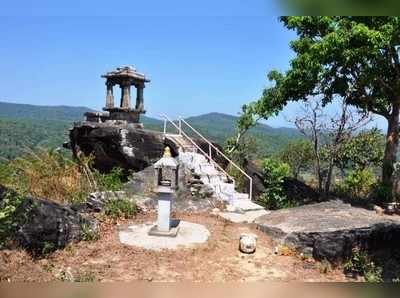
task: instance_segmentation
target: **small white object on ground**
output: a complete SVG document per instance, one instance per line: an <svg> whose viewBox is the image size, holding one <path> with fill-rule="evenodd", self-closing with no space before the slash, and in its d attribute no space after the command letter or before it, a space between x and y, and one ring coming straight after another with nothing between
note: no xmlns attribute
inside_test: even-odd
<svg viewBox="0 0 400 298"><path fill-rule="evenodd" d="M127 229L119 232L119 239L122 244L140 247L151 250L174 249L192 247L193 245L205 243L208 240L210 233L205 226L198 224L182 221L179 222L179 231L176 237L165 237L148 235L148 231L155 223L137 224L129 225Z"/></svg>
<svg viewBox="0 0 400 298"><path fill-rule="evenodd" d="M255 252L256 249L257 237L255 234L246 233L242 233L240 236L239 243L239 249L241 252L250 254Z"/></svg>

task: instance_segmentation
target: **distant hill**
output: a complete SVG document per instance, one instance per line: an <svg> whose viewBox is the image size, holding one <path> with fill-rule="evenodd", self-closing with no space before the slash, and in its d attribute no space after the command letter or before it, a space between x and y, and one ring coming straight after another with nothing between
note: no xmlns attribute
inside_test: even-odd
<svg viewBox="0 0 400 298"><path fill-rule="evenodd" d="M46 147L57 147L61 146L63 142L67 140L67 131L74 121L82 120L85 112L94 110L84 107L56 106L42 106L23 104L19 104L0 102L0 158L12 159L27 150L35 148L39 146ZM190 124L208 138L223 145L227 137L234 135L237 117L220 113L211 113L186 119ZM259 124L248 133L255 137L261 153L264 154L270 153L275 151L292 139L301 137L296 129L288 128L273 128L267 125ZM148 117L143 116L141 119L146 129L149 129L161 131L163 127L163 121Z"/></svg>
<svg viewBox="0 0 400 298"><path fill-rule="evenodd" d="M88 111L94 111L90 109L85 107L56 106L44 106L24 104L19 104L3 102L0 102L0 118L17 119L49 120L66 121L72 122L77 120L82 119L84 113Z"/></svg>
<svg viewBox="0 0 400 298"><path fill-rule="evenodd" d="M236 129L236 124L238 117L230 115L215 112L194 117L187 118L186 120L195 128L211 139L218 143L223 144L223 143L227 137L235 135ZM263 124L259 124L250 130L249 130L248 134L253 137L256 138L259 149L263 154L273 153L289 141L293 139L302 137L300 133L294 128L276 128Z"/></svg>

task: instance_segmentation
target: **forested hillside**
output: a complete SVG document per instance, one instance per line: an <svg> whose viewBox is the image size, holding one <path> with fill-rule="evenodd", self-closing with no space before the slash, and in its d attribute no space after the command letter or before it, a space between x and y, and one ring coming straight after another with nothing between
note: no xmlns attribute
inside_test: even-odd
<svg viewBox="0 0 400 298"><path fill-rule="evenodd" d="M63 142L68 140L67 131L74 121L78 121L83 119L83 114L91 109L83 107L53 106L40 106L0 102L0 158L5 159L10 159L14 158L27 150L33 149L39 146L52 148L61 147ZM186 120L208 138L222 145L225 141L227 137L234 135L237 117L219 113L211 113L203 115L189 118ZM295 129L287 128L273 128L263 124L259 124L254 128L250 130L249 134L257 139L257 144L261 154L266 154L275 151L292 139L300 137L299 133ZM161 130L164 123L160 120L143 116L142 121L146 129Z"/></svg>

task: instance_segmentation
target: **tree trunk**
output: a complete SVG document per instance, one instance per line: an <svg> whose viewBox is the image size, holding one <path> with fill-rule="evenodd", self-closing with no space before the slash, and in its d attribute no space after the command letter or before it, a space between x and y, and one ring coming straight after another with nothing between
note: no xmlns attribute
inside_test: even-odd
<svg viewBox="0 0 400 298"><path fill-rule="evenodd" d="M400 105L393 105L393 109L388 119L388 126L386 140L386 144L383 161L382 174L382 183L386 186L393 191L394 182L393 177L394 165L396 161L396 155L398 147L399 139L399 115Z"/></svg>
<svg viewBox="0 0 400 298"><path fill-rule="evenodd" d="M332 158L331 158L329 162L329 166L327 175L326 179L325 184L324 194L327 195L329 194L332 179L332 175L334 164L334 162Z"/></svg>

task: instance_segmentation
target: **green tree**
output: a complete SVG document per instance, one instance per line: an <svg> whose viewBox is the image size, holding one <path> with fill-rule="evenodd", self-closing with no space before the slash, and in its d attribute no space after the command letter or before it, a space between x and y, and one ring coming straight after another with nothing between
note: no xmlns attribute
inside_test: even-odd
<svg viewBox="0 0 400 298"><path fill-rule="evenodd" d="M262 163L262 171L264 182L265 188L265 192L259 196L257 200L260 204L269 209L279 209L283 208L292 207L296 205L296 203L287 198L283 189L284 178L289 176L290 171L290 167L288 164L281 162L268 158L265 158Z"/></svg>
<svg viewBox="0 0 400 298"><path fill-rule="evenodd" d="M343 171L347 168L353 168L357 170L364 170L370 167L375 167L381 165L384 151L384 137L377 128L363 131L347 140L339 150L336 162L339 168Z"/></svg>
<svg viewBox="0 0 400 298"><path fill-rule="evenodd" d="M285 163L289 165L291 170L293 177L297 179L300 173L312 167L314 154L313 155L313 150L310 141L306 140L297 140L290 142L277 153L278 159Z"/></svg>
<svg viewBox="0 0 400 298"><path fill-rule="evenodd" d="M287 28L296 31L298 38L289 44L295 53L295 57L291 61L289 70L283 73L275 70L268 73L268 78L272 83L271 87L265 89L259 100L243 107L244 124L251 124L251 119L267 118L277 113L290 101L307 101L313 97L321 97L324 103L332 102L336 98L340 97L347 103L355 106L360 109L383 116L387 120L388 125L382 169L382 178L384 185L393 188L392 176L399 142L400 82L400 61L399 57L400 37L400 17L281 17L280 19Z"/></svg>

